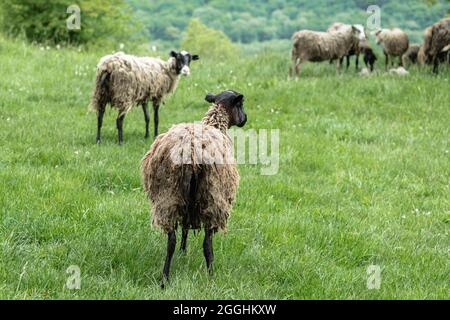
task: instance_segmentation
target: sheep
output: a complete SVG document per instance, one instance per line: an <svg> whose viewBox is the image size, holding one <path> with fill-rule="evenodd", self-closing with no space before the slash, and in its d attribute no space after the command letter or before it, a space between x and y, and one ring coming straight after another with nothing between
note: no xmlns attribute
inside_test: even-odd
<svg viewBox="0 0 450 320"><path fill-rule="evenodd" d="M421 46L418 44L411 44L406 52L402 57L403 66L407 66L409 64L414 64L418 63L418 56L420 49Z"/></svg>
<svg viewBox="0 0 450 320"><path fill-rule="evenodd" d="M425 30L424 38L423 51L425 63L433 64L433 72L437 74L438 72L439 63L447 60L448 55L448 51L450 51L450 18L444 18L430 27Z"/></svg>
<svg viewBox="0 0 450 320"><path fill-rule="evenodd" d="M148 57L137 57L120 52L103 57L98 64L94 92L91 101L91 109L97 112L97 133L96 142L101 143L101 130L105 108L108 103L119 111L116 123L118 131L118 137L119 145L123 143L123 122L126 114L137 104L142 106L144 113L146 127L145 138L149 138L149 125L150 117L148 111L148 101L152 100L154 113L154 136L158 136L158 126L159 118L158 113L160 105L168 95L174 92L176 88L181 74L187 77L190 73L190 62L200 59L198 55L193 55L185 51L178 53L171 50L169 61Z"/></svg>
<svg viewBox="0 0 450 320"><path fill-rule="evenodd" d="M377 59L377 57L375 54L368 41L361 41L359 45L360 51L364 56L364 61L366 68L370 66L370 72L374 72L374 65Z"/></svg>
<svg viewBox="0 0 450 320"><path fill-rule="evenodd" d="M168 234L167 253L161 283L161 288L169 278L170 265L176 244L176 237L175 232L179 224L182 226L181 251L186 252L187 237L189 229L199 230L203 227L205 231L205 236L203 244L205 258L208 272L212 276L213 251L212 236L219 230L226 231L228 220L239 182L239 174L232 153L232 142L226 132L231 126L243 127L248 119L243 107L244 96L236 91L225 91L217 95L209 94L204 99L213 104L204 117L201 124L179 124L174 126L166 133L159 136L154 142L150 150L142 160L141 169L144 189L153 207L152 224Z"/></svg>
<svg viewBox="0 0 450 320"><path fill-rule="evenodd" d="M357 24L353 26L360 30L360 43L351 48L350 49L346 56L346 63L347 61L346 68L348 69L350 65L350 57L354 55L355 55L356 59L355 62L356 66L356 70L358 70L359 62L359 56L361 52L361 43L363 42L367 42L368 38L367 34L363 25ZM352 26L338 22L336 22L331 25L327 30L327 32L333 32L347 29ZM343 62L343 56L340 61L341 66ZM330 60L331 64L333 60Z"/></svg>
<svg viewBox="0 0 450 320"><path fill-rule="evenodd" d="M385 68L387 71L389 60L389 56L393 57L399 57L399 66L403 66L402 57L408 49L409 45L409 40L407 34L400 29L395 28L393 29L381 29L375 33L376 39L377 44L383 46L383 51L385 55ZM393 66L393 59L392 64Z"/></svg>
<svg viewBox="0 0 450 320"><path fill-rule="evenodd" d="M288 73L292 76L293 71L297 77L298 76L300 67L305 61L318 62L329 60L336 60L336 68L339 73L340 66L340 59L347 55L351 48L354 48L362 38L361 30L353 26L348 26L337 31L327 32L319 32L307 30L304 30L294 33L292 37L293 44L292 53L292 65Z"/></svg>

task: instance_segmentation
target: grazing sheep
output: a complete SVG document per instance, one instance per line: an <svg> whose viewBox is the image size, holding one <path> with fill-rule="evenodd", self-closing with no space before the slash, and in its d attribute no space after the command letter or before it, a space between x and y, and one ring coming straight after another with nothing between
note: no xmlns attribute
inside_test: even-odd
<svg viewBox="0 0 450 320"><path fill-rule="evenodd" d="M292 39L293 43L292 54L292 65L289 70L290 76L294 71L296 76L298 76L301 65L306 61L317 62L328 60L336 60L336 68L339 72L341 59L348 54L351 49L357 46L362 36L361 31L357 28L353 26L348 26L348 28L339 29L338 31L326 32L317 32L308 30L304 30L294 33Z"/></svg>
<svg viewBox="0 0 450 320"><path fill-rule="evenodd" d="M411 44L406 52L403 56L402 58L403 66L406 66L410 64L417 64L418 62L418 56L420 49L421 46L418 44Z"/></svg>
<svg viewBox="0 0 450 320"><path fill-rule="evenodd" d="M404 76L408 75L410 73L403 67L399 67L397 68L391 69L389 70L389 74L393 75Z"/></svg>
<svg viewBox="0 0 450 320"><path fill-rule="evenodd" d="M213 254L212 237L219 230L226 231L227 222L236 193L239 181L239 176L232 153L232 142L226 132L231 126L243 127L247 120L243 105L244 96L234 91L226 91L216 95L208 94L205 99L213 104L204 117L201 124L181 124L173 126L168 132L159 136L143 159L141 168L144 188L152 204L153 211L152 220L153 225L159 227L168 234L167 254L163 271L161 288L168 279L171 261L176 245L176 237L175 232L179 224L182 226L182 233L181 250L185 251L189 228L197 230L203 227L205 231L205 237L203 245L208 272L212 273Z"/></svg>
<svg viewBox="0 0 450 320"><path fill-rule="evenodd" d="M346 68L348 69L350 65L350 57L354 55L355 57L356 70L358 70L359 64L359 56L361 52L361 43L366 42L367 42L368 38L367 34L363 25L357 24L353 26L358 29L360 32L360 43L351 48L350 49L346 56ZM352 27L351 26L351 25L344 24L339 22L336 22L331 25L327 30L329 33L347 29ZM340 61L341 66L343 62L343 56ZM330 59L330 63L334 62Z"/></svg>
<svg viewBox="0 0 450 320"><path fill-rule="evenodd" d="M176 89L180 75L188 76L190 72L189 66L191 61L200 59L197 55L192 55L184 50L180 53L172 51L169 60L165 61L158 58L132 56L121 52L103 57L97 67L97 73L94 93L91 102L91 108L97 112L98 121L96 142L101 143L101 130L105 108L108 103L112 106L118 108L119 112L116 122L118 131L119 144L123 143L123 123L126 113L130 111L135 104L141 104L144 112L146 127L145 137L149 137L149 125L150 117L148 111L148 101L152 100L154 112L154 135L157 136L159 118L158 113L159 107L166 97Z"/></svg>
<svg viewBox="0 0 450 320"><path fill-rule="evenodd" d="M377 59L377 57L375 54L368 41L361 41L359 47L360 47L360 51L364 56L364 62L366 67L370 67L370 71L373 72L374 70L374 65Z"/></svg>
<svg viewBox="0 0 450 320"><path fill-rule="evenodd" d="M450 18L444 18L430 27L426 29L424 36L423 52L425 59L424 58L425 63L433 64L433 72L438 74L439 63L446 62L448 55L448 51L450 51Z"/></svg>
<svg viewBox="0 0 450 320"><path fill-rule="evenodd" d="M400 29L395 28L393 29L383 29L376 32L376 40L378 45L382 45L386 60L385 65L386 71L389 63L389 56L391 56L393 65L393 57L399 57L399 66L403 66L402 57L408 49L409 45L409 40L407 34Z"/></svg>

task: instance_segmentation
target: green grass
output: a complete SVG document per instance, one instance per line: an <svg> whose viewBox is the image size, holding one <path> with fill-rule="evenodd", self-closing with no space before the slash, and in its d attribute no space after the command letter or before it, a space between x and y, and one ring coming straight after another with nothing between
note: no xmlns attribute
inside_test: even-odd
<svg viewBox="0 0 450 320"><path fill-rule="evenodd" d="M241 182L227 234L215 236L215 276L210 280L206 273L201 246L203 235L190 233L188 255L175 254L172 269L172 283L163 291L158 287L166 246L166 236L150 226L150 209L140 183L140 161L152 143L144 139L143 110L135 109L125 118L125 145L116 145L115 112L108 111L104 123L102 145L95 145L96 118L87 109L92 89L96 62L105 52L79 52L75 50L44 50L16 42L1 40L0 49L1 76L0 81L0 298L15 299L81 298L170 299L449 299L449 129L450 111L449 68L436 77L428 70L411 69L411 76L402 78L385 75L369 78L358 77L353 70L338 76L328 63L305 65L304 76L297 81L287 81L288 54L268 53L227 63L201 62L192 65L192 77L182 80L178 89L161 109L160 130L165 132L173 123L200 120L208 107L203 98L206 92L232 88L245 93L249 129L280 129L280 171L274 176L260 176L260 166L240 165ZM381 289L368 291L366 269L372 263L382 268ZM68 290L64 286L70 264L81 268L81 290Z"/></svg>

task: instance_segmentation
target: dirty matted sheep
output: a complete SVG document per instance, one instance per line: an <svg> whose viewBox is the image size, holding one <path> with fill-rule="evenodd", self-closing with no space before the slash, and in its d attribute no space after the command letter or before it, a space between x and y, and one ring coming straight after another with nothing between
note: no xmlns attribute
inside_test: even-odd
<svg viewBox="0 0 450 320"><path fill-rule="evenodd" d="M360 30L353 26L349 26L348 28L343 28L336 31L328 32L319 32L307 30L304 30L294 33L292 37L293 46L292 51L292 65L289 71L291 77L294 71L296 76L298 76L301 65L306 61L317 62L332 60L336 60L336 68L339 72L341 59L342 58L347 55L349 51L357 45L361 39L362 35Z"/></svg>
<svg viewBox="0 0 450 320"><path fill-rule="evenodd" d="M144 112L146 127L145 137L149 137L149 125L150 117L148 111L148 101L152 101L154 112L154 133L156 138L158 133L159 107L166 97L176 89L180 75L188 76L190 72L189 66L191 61L200 59L197 55L193 55L185 51L178 53L172 50L169 60L165 61L158 58L144 57L138 57L121 52L103 57L97 65L97 71L94 94L91 100L91 108L97 112L97 144L101 139L101 130L105 108L108 103L113 107L117 108L119 112L116 122L118 133L119 144L123 143L123 122L126 114L137 104L142 106Z"/></svg>
<svg viewBox="0 0 450 320"><path fill-rule="evenodd" d="M377 44L383 46L383 51L385 55L386 60L385 65L386 71L389 63L389 55L392 59L395 57L399 57L399 66L403 66L402 57L408 49L409 45L409 38L405 32L398 28L392 29L381 29L375 33L376 39ZM392 62L393 65L393 59Z"/></svg>
<svg viewBox="0 0 450 320"><path fill-rule="evenodd" d="M427 63L433 64L433 72L438 74L439 63L447 60L450 49L450 18L444 18L425 30L424 39L423 50L424 58L424 62Z"/></svg>
<svg viewBox="0 0 450 320"><path fill-rule="evenodd" d="M239 181L239 176L232 152L232 142L226 131L232 126L243 127L247 120L243 105L244 95L234 91L226 91L216 95L208 94L205 99L213 104L204 117L201 124L181 124L173 126L168 132L159 136L143 159L141 167L144 189L152 203L152 224L160 228L168 234L167 254L163 271L161 288L168 279L171 261L176 245L176 231L178 224L182 226L181 250L185 251L188 233L189 229L205 229L205 236L203 247L208 271L212 274L213 252L212 238L215 232L221 230L226 231L227 223L235 196Z"/></svg>

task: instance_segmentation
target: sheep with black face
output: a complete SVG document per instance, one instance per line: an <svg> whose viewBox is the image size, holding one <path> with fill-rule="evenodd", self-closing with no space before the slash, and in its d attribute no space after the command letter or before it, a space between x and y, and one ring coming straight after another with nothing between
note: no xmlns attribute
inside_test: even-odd
<svg viewBox="0 0 450 320"><path fill-rule="evenodd" d="M152 206L152 224L160 228L168 234L167 254L163 271L162 288L169 277L169 270L176 243L176 232L178 225L182 226L181 250L186 251L188 231L192 229L196 230L204 228L205 232L203 247L208 271L212 274L213 252L213 245L212 240L214 233L220 230L226 231L228 218L235 198L239 180L239 176L233 154L233 148L231 140L226 131L233 126L243 127L247 121L243 103L244 99L243 95L235 91L225 91L217 95L208 94L205 99L212 104L201 123L186 123L175 125L166 133L159 136L154 142L150 150L143 159L141 167L144 189L147 194Z"/></svg>
<svg viewBox="0 0 450 320"><path fill-rule="evenodd" d="M160 105L168 95L174 92L176 88L181 75L188 76L190 72L190 62L199 59L198 55L193 55L185 51L178 53L172 50L168 61L150 57L138 57L125 54L121 52L103 57L97 67L97 73L94 93L91 102L91 108L97 112L97 144L101 139L101 130L105 108L108 103L118 109L118 116L116 121L119 145L123 143L123 122L126 114L136 105L142 105L146 124L145 137L149 138L149 128L150 116L148 110L148 101L153 102L154 118L154 136L158 136L159 109Z"/></svg>

